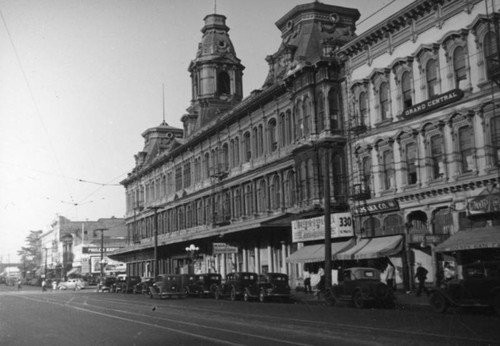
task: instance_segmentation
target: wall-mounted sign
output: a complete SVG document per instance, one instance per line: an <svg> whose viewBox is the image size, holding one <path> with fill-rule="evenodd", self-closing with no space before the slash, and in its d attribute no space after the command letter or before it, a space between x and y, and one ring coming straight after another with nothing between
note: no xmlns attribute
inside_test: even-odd
<svg viewBox="0 0 500 346"><path fill-rule="evenodd" d="M316 240L320 240L325 238L324 227L324 216L292 221L292 242L300 242ZM331 216L331 234L333 239L334 238L353 236L353 223L351 213L333 213Z"/></svg>
<svg viewBox="0 0 500 346"><path fill-rule="evenodd" d="M359 206L355 206L351 208L352 213L356 216L369 214L380 213L399 210L399 206L397 200L389 200L381 202L372 203Z"/></svg>
<svg viewBox="0 0 500 346"><path fill-rule="evenodd" d="M82 253L85 254L100 254L101 252L101 248L99 247L82 247ZM106 253L115 251L120 249L119 247L115 247L111 248L109 247L107 248L103 248L103 253Z"/></svg>
<svg viewBox="0 0 500 346"><path fill-rule="evenodd" d="M457 101L463 97L463 91L459 89L455 89L439 95L431 99L417 104L408 108L403 111L403 117L410 117L418 115L451 103Z"/></svg>
<svg viewBox="0 0 500 346"><path fill-rule="evenodd" d="M219 243L213 243L213 254L229 254L238 253L238 247L236 246L232 246L226 243L222 243L218 242Z"/></svg>
<svg viewBox="0 0 500 346"><path fill-rule="evenodd" d="M500 193L495 193L489 194L483 194L468 200L468 207L469 215L473 216L476 215L486 214L493 213L500 213Z"/></svg>

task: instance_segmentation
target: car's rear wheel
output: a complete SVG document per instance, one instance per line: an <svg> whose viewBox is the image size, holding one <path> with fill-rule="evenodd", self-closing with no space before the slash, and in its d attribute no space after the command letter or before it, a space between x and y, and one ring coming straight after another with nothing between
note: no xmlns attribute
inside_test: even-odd
<svg viewBox="0 0 500 346"><path fill-rule="evenodd" d="M245 302L249 302L251 299L249 294L246 290L243 297L243 298Z"/></svg>
<svg viewBox="0 0 500 346"><path fill-rule="evenodd" d="M430 303L432 307L435 311L439 313L443 313L447 310L448 306L448 303L443 295L439 293L435 292L436 293L433 293L430 299Z"/></svg>
<svg viewBox="0 0 500 346"><path fill-rule="evenodd" d="M365 303L363 299L361 291L357 290L353 295L353 296L352 300L355 307L359 309L363 309L365 305Z"/></svg>

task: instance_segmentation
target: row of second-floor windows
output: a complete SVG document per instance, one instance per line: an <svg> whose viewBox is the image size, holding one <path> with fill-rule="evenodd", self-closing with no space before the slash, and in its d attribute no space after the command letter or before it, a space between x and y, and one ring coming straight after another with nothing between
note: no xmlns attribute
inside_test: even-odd
<svg viewBox="0 0 500 346"><path fill-rule="evenodd" d="M326 95L322 92L317 93L317 110L315 119L311 111L311 96L306 96L297 101L293 111L289 110L283 112L277 117L273 117L265 123L258 124L243 132L241 137L237 136L229 139L217 147L176 166L171 170L147 181L129 195L129 208L136 206L139 201L147 203L179 192L205 179L216 178L228 173L230 169L259 158L267 154L271 155L279 149L287 146L313 133L319 133L329 129L341 130L342 116L340 93L333 87Z"/></svg>
<svg viewBox="0 0 500 346"><path fill-rule="evenodd" d="M357 163L360 182L366 191L375 193L405 187L426 185L434 181L445 180L453 180L460 176L479 171L481 168L496 167L500 166L500 116L487 117L484 125L479 121L463 118L447 125L429 125L420 132L403 133L395 140L386 140L375 143L373 147L369 146L365 150L360 148L357 152Z"/></svg>
<svg viewBox="0 0 500 346"><path fill-rule="evenodd" d="M454 89L468 90L472 88L473 79L478 83L492 79L494 73L500 69L496 34L490 31L486 31L478 35L477 49L472 52L470 46L473 37L465 33L452 35L443 39L442 50L438 44L423 45L413 56L398 59L388 68L374 70L367 79L355 81L350 89L350 105L352 117L350 121L349 127L366 126L373 126L379 123L407 115L404 111L420 102L437 97L446 91Z"/></svg>
<svg viewBox="0 0 500 346"><path fill-rule="evenodd" d="M158 212L158 233L162 234L198 226L210 225L220 225L234 220L275 211L296 205L296 177L294 171L287 171L282 185L282 177L277 174L239 186L230 188L213 195L202 197L192 202L180 204L170 209ZM151 216L128 226L132 231L141 238L147 238L152 236L154 231L154 220Z"/></svg>

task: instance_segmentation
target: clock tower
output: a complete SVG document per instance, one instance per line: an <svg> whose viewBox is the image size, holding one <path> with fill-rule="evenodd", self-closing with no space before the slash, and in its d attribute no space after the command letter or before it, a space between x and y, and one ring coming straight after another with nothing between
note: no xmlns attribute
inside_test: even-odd
<svg viewBox="0 0 500 346"><path fill-rule="evenodd" d="M225 23L226 17L218 14L209 14L204 19L205 24L201 31L203 35L197 51L195 59L191 61L188 70L191 76L192 90L191 106L187 109L188 113L181 118L184 125L185 138L187 138L210 123L224 112L230 109L241 101L243 93L242 78L244 67L237 57L232 43L228 34L229 29Z"/></svg>

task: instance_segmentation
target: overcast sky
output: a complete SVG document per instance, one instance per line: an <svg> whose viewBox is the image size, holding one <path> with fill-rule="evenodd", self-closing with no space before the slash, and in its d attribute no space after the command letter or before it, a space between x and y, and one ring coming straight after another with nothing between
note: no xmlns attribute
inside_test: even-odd
<svg viewBox="0 0 500 346"><path fill-rule="evenodd" d="M119 183L134 166L133 156L143 148L142 131L162 123L162 84L165 84L166 122L171 126L182 127L180 120L191 99L190 79L187 67L195 56L205 15L215 12L213 0L0 0L1 21L0 26L0 262L14 261L30 230L48 230L56 215L63 215L73 221L95 220L111 216L123 217L125 212L125 190ZM309 2L297 0L217 0L216 12L226 16L229 33L237 54L245 68L243 81L244 95L262 86L267 73L266 56L276 52L280 43L280 32L273 24L296 5ZM408 4L410 0L323 0L328 4L358 8L361 14L357 34Z"/></svg>

